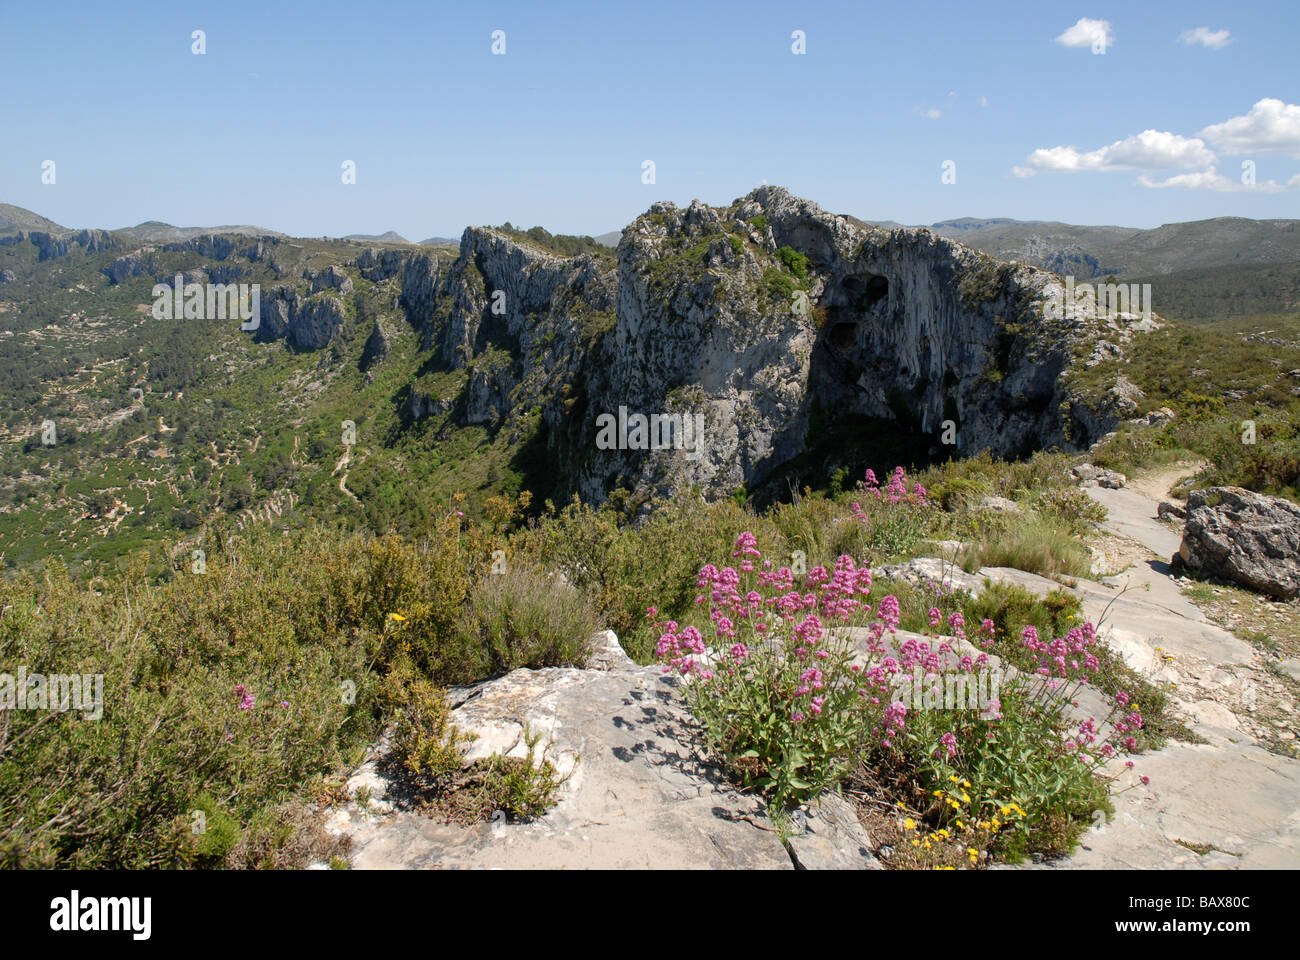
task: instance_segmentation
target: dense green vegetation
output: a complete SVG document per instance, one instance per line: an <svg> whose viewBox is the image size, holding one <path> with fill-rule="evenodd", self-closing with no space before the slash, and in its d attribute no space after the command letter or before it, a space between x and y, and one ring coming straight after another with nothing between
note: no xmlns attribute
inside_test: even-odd
<svg viewBox="0 0 1300 960"><path fill-rule="evenodd" d="M1172 323L1135 341L1123 361L1106 360L1089 369L1077 367L1071 375L1086 390L1098 391L1120 373L1145 393L1132 418L1166 407L1175 412L1175 420L1156 429L1125 424L1094 456L1095 463L1128 473L1141 466L1194 457L1209 461L1205 471L1191 483L1196 486L1230 484L1296 499L1300 494L1300 315L1293 314L1222 321L1210 324Z"/></svg>

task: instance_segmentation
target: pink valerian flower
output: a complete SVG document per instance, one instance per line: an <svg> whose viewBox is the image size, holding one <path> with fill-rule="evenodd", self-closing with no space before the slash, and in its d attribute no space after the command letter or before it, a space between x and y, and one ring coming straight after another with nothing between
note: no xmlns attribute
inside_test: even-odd
<svg viewBox="0 0 1300 960"><path fill-rule="evenodd" d="M757 548L757 540L755 536L752 532L746 531L740 534L737 539L735 544L736 550L732 553L732 557L745 556L761 557L761 553Z"/></svg>
<svg viewBox="0 0 1300 960"><path fill-rule="evenodd" d="M883 714L883 719L888 732L889 727L899 731L904 729L906 716L908 711L906 705L899 701L893 701L885 710Z"/></svg>
<svg viewBox="0 0 1300 960"><path fill-rule="evenodd" d="M938 608L932 607L928 613L930 627L938 627L942 621L942 615Z"/></svg>
<svg viewBox="0 0 1300 960"><path fill-rule="evenodd" d="M688 626L678 633L678 625L674 620L665 624L665 632L661 636L656 646L656 654L659 659L667 661L663 668L665 673L675 671L683 676L689 675L696 670L697 664L692 655L702 655L706 652L702 636L694 626Z"/></svg>
<svg viewBox="0 0 1300 960"><path fill-rule="evenodd" d="M1139 777L1140 781L1144 787L1150 784L1150 780L1149 776L1144 775Z"/></svg>
<svg viewBox="0 0 1300 960"><path fill-rule="evenodd" d="M732 645L729 651L730 655L737 663L741 663L750 655L747 646L743 643L737 643Z"/></svg>
<svg viewBox="0 0 1300 960"><path fill-rule="evenodd" d="M943 735L940 739L940 744L944 747L948 758L955 757L957 752L957 742L953 733L949 732Z"/></svg>
<svg viewBox="0 0 1300 960"><path fill-rule="evenodd" d="M654 606L649 606L646 611L646 615L647 619L653 620L657 616L658 612Z"/></svg>
<svg viewBox="0 0 1300 960"><path fill-rule="evenodd" d="M816 667L807 669L800 677L801 682L810 685L812 689L819 690L823 688L824 684L822 671Z"/></svg>
<svg viewBox="0 0 1300 960"><path fill-rule="evenodd" d="M240 684L235 687L235 695L241 699L237 707L242 710L253 710L255 703L255 696L247 690L244 685Z"/></svg>
<svg viewBox="0 0 1300 960"><path fill-rule="evenodd" d="M811 712L816 716L822 713L825 698L820 696L811 698L810 705Z"/></svg>
<svg viewBox="0 0 1300 960"><path fill-rule="evenodd" d="M816 645L823 636L823 628L821 622L815 614L809 614L794 628L793 633L795 639L810 646Z"/></svg>
<svg viewBox="0 0 1300 960"><path fill-rule="evenodd" d="M901 619L900 604L897 598L890 594L881 600L877 610L881 621L892 630L896 630Z"/></svg>

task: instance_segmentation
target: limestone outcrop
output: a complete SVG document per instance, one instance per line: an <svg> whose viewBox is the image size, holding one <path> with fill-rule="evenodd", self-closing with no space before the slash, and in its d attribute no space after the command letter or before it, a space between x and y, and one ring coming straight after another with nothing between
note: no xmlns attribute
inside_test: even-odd
<svg viewBox="0 0 1300 960"><path fill-rule="evenodd" d="M1115 427L1133 406L1125 386L1090 399L1073 391L1063 374L1091 354L1102 336L1117 351L1137 333L1131 318L1055 320L1046 308L1060 281L1043 270L996 260L923 229L880 229L832 215L778 187L761 187L727 207L655 205L624 230L614 260L605 255L560 256L504 229L469 228L454 262L444 265L433 254L405 255L400 303L443 369L467 369L465 421L500 427L540 407L546 449L570 489L598 502L620 483L645 496L697 488L710 497L761 484L790 461L840 439L842 424L879 423L933 440L933 449L1011 457L1054 446L1081 449ZM364 270L379 269L378 256L366 253ZM618 424L609 443L600 433L612 420Z"/></svg>

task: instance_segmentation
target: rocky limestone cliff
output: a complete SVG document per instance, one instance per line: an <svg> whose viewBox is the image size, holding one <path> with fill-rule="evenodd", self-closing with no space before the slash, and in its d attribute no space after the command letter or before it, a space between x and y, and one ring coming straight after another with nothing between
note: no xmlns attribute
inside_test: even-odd
<svg viewBox="0 0 1300 960"><path fill-rule="evenodd" d="M79 249L87 254L116 248L119 244L111 232L97 229L83 230L64 236L55 235L49 232L41 231L20 232L15 235L20 243L25 238L39 249L38 260L42 261L66 256Z"/></svg>
<svg viewBox="0 0 1300 960"><path fill-rule="evenodd" d="M637 491L667 494L695 485L712 496L755 485L815 446L835 443L848 422L893 422L901 431L932 438L932 452L1017 457L1041 448L1085 446L1118 423L1119 410L1073 395L1060 374L1090 350L1102 325L1086 320L1047 320L1043 304L1057 278L1043 270L999 261L923 229L880 229L832 215L778 187L762 187L725 208L656 204L623 232L615 262L593 256L563 257L491 228L467 229L456 261L442 267L433 255L412 256L403 266L402 305L441 365L466 371L464 422L501 426L524 409L542 408L547 448L573 490L599 501L621 482ZM696 449L603 449L596 443L602 414L617 415L703 416L704 438Z"/></svg>
<svg viewBox="0 0 1300 960"><path fill-rule="evenodd" d="M258 340L264 342L283 338L292 346L309 350L322 349L328 345L344 324L346 316L343 304L337 297L324 293L305 297L288 286L280 286L268 291L262 291L260 307L260 324L254 336Z"/></svg>

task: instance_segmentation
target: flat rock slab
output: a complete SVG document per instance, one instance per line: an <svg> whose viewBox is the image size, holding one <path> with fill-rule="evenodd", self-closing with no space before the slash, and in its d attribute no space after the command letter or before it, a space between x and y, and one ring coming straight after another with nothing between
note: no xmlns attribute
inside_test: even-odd
<svg viewBox="0 0 1300 960"><path fill-rule="evenodd" d="M796 813L796 831L785 842L797 869L810 870L880 870L884 869L873 853L872 841L857 817L852 805L837 793L826 793L812 804Z"/></svg>
<svg viewBox="0 0 1300 960"><path fill-rule="evenodd" d="M1084 835L1081 847L1073 856L1050 865L1057 869L1119 868L1146 869L1300 869L1300 762L1276 755L1248 743L1191 744L1177 743L1136 759L1136 772L1120 776L1119 790L1139 773L1150 777L1150 785L1133 787L1112 797L1117 812L1111 822Z"/></svg>
<svg viewBox="0 0 1300 960"><path fill-rule="evenodd" d="M1159 522L1157 518L1158 503L1133 489L1111 489L1090 486L1085 488L1088 496L1107 508L1108 515L1106 526L1115 532L1141 543L1158 556L1168 560L1178 551L1181 541L1180 535Z"/></svg>
<svg viewBox="0 0 1300 960"><path fill-rule="evenodd" d="M359 869L412 868L793 869L791 858L757 799L732 788L715 768L701 761L698 735L674 680L662 676L657 667L606 670L552 669L522 670L456 694L463 701L451 715L458 728L478 734L469 756L498 752L515 757L525 755L524 728L541 735L547 758L568 778L559 790L557 805L533 823L482 823L467 827L443 824L408 810L373 818L354 808L336 815L336 829L352 835L352 864Z"/></svg>

